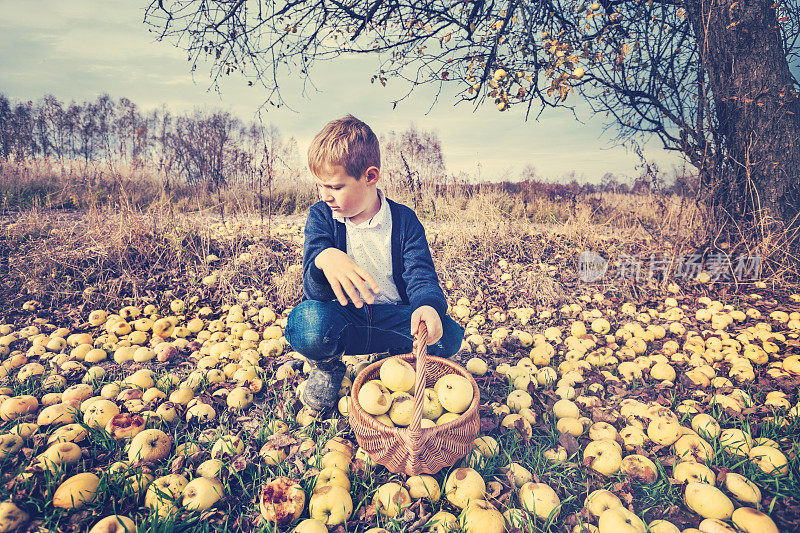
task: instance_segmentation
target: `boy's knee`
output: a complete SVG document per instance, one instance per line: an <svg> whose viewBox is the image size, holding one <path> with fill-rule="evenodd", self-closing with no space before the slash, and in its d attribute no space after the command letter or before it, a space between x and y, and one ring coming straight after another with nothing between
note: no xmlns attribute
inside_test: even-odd
<svg viewBox="0 0 800 533"><path fill-rule="evenodd" d="M464 335L465 330L450 317L446 317L443 323L443 334L441 339L435 344L429 347L429 353L438 357L449 358L456 354L460 350Z"/></svg>
<svg viewBox="0 0 800 533"><path fill-rule="evenodd" d="M338 338L333 338L331 331L331 322L326 316L325 303L313 300L306 300L293 309L288 316L285 334L287 341L295 351L313 360L327 359L336 354L338 343Z"/></svg>

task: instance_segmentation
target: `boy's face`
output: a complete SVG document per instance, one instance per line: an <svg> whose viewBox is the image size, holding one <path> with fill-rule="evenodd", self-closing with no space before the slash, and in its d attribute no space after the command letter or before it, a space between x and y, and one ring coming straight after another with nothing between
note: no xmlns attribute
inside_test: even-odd
<svg viewBox="0 0 800 533"><path fill-rule="evenodd" d="M378 203L376 186L379 178L379 169L373 166L368 168L360 179L348 175L343 166L336 165L330 167L315 177L316 185L320 198L339 216L349 218L352 222L357 223L372 217L377 211L376 203Z"/></svg>

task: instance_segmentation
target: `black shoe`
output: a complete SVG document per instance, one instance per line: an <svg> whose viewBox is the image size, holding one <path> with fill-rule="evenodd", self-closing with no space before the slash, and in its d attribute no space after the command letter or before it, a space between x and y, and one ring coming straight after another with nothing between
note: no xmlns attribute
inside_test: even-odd
<svg viewBox="0 0 800 533"><path fill-rule="evenodd" d="M330 361L319 362L316 367L311 370L307 383L303 392L303 403L317 413L321 414L336 406L339 399L339 392L343 378L346 372L346 367L338 358Z"/></svg>
<svg viewBox="0 0 800 533"><path fill-rule="evenodd" d="M381 352L377 353L369 354L367 358L367 361L371 364L380 360L387 358L391 356L391 352Z"/></svg>

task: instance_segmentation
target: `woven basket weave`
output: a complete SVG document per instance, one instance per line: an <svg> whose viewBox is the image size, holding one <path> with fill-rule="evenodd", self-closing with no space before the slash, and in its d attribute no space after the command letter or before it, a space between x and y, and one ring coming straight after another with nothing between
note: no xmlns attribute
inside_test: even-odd
<svg viewBox="0 0 800 533"><path fill-rule="evenodd" d="M427 354L427 329L421 323L415 342L414 353L395 356L411 363L416 359L416 379L412 420L408 427L390 427L375 420L358 402L358 393L363 384L373 379L379 379L380 367L388 358L371 364L357 376L351 390L350 424L360 445L375 462L384 466L393 473L404 473L408 475L433 474L444 468L452 465L470 452L479 432L480 422L478 411L480 393L476 382L464 368L448 360ZM468 379L473 388L473 398L469 408L455 420L440 426L422 429L421 425L424 394L425 388L433 386L438 379L447 374L458 374Z"/></svg>

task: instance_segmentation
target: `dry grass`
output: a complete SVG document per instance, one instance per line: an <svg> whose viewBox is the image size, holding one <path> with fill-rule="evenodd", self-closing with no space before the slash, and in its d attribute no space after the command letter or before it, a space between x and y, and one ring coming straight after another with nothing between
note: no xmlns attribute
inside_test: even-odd
<svg viewBox="0 0 800 533"><path fill-rule="evenodd" d="M301 262L299 239L305 211L315 199L312 184L277 184L261 205L257 190L239 183L218 193L187 187L172 187L167 197L162 179L142 169L115 169L39 160L20 165L0 165L4 205L23 209L7 212L0 241L0 253L10 256L10 271L4 284L7 308L33 298L50 307L114 305L151 300L168 290L173 297L202 297L221 302L232 301L240 291L262 289L281 307L293 307L301 298L301 274L289 265ZM496 187L455 188L438 197L426 196L419 214L426 227L440 278L454 281L457 294L507 305L549 305L583 289L640 298L643 291L664 289L667 280L616 281L604 279L588 287L577 283L577 255L584 250L599 251L612 262L626 255L659 254L677 264L682 257L715 246L715 228L693 199L674 195L597 193L563 199L532 195L516 196ZM762 254L773 286L786 285L797 281L796 262L786 261L785 237L767 234L759 245L747 247L743 240L727 248L731 253ZM498 292L480 273L494 273L501 258L510 262L513 281ZM412 206L411 196L400 191L391 197ZM204 285L200 280L216 271L217 282ZM217 254L221 262L208 265L206 255ZM249 262L235 260L246 251L254 257Z"/></svg>

